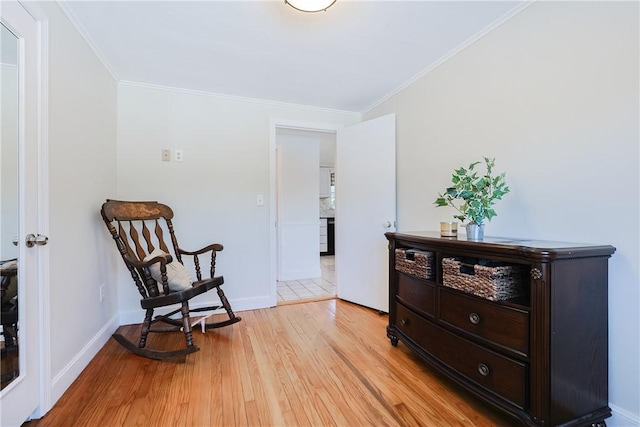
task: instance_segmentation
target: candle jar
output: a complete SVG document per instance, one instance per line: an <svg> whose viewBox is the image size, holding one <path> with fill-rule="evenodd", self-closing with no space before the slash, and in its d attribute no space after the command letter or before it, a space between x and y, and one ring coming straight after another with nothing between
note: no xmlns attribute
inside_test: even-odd
<svg viewBox="0 0 640 427"><path fill-rule="evenodd" d="M440 235L443 237L457 237L458 222L441 222L440 225Z"/></svg>

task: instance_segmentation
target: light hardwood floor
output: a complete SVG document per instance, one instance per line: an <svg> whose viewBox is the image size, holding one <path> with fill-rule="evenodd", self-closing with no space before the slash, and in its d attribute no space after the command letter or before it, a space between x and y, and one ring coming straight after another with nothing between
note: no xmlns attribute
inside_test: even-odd
<svg viewBox="0 0 640 427"><path fill-rule="evenodd" d="M24 427L65 426L258 426L474 426L518 425L515 421L497 413L428 368L402 344L392 348L386 336L387 317L360 306L337 300L327 300L238 313L244 321L228 327L203 333L196 330L193 337L202 350L187 357L185 363L153 361L130 354L113 340L109 341L44 419L28 422ZM181 344L182 334L152 334L153 341L178 348ZM125 326L120 329L133 339L134 326Z"/></svg>

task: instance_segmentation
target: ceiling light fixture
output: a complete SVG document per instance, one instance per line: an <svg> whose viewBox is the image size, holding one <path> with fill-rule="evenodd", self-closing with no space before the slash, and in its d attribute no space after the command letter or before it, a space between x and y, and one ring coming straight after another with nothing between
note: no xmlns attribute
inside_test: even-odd
<svg viewBox="0 0 640 427"><path fill-rule="evenodd" d="M285 3L297 10L305 12L314 12L325 11L334 4L337 0L285 0Z"/></svg>

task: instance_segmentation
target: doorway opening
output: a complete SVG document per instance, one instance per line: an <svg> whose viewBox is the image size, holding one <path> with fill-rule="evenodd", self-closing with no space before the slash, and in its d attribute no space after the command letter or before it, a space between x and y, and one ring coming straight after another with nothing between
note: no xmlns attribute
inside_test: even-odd
<svg viewBox="0 0 640 427"><path fill-rule="evenodd" d="M335 245L335 283L338 298L349 301L384 312L388 311L389 295L388 283L389 251L385 233L395 231L396 221L395 131L395 114L389 114L384 116L347 126L325 126L312 123L300 123L275 120L270 121L270 215L272 227L270 235L271 285L269 299L271 306L277 305L277 280L283 281L289 278L278 278L278 263L285 258L279 252L276 235L282 236L282 219L278 218L276 196L277 191L276 178L276 132L279 127L336 134L336 203ZM319 271L313 275L305 277L321 276Z"/></svg>
<svg viewBox="0 0 640 427"><path fill-rule="evenodd" d="M287 304L304 301L335 298L336 294L334 243L335 205L335 156L336 132L331 130L302 128L295 126L276 125L274 139L275 151L276 193L273 200L275 207L275 262L274 305Z"/></svg>

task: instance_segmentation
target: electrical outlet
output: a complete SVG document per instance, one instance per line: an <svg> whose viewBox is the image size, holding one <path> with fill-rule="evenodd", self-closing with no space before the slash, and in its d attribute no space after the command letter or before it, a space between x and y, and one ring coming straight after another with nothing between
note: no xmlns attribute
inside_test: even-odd
<svg viewBox="0 0 640 427"><path fill-rule="evenodd" d="M264 205L264 198L262 194L258 194L256 198L256 205L259 207L263 207Z"/></svg>
<svg viewBox="0 0 640 427"><path fill-rule="evenodd" d="M179 149L176 149L175 151L174 149L175 161L180 162L184 161L183 160L183 151Z"/></svg>
<svg viewBox="0 0 640 427"><path fill-rule="evenodd" d="M99 290L99 299L101 303L104 301L104 296L105 298L104 291L104 285L100 285Z"/></svg>
<svg viewBox="0 0 640 427"><path fill-rule="evenodd" d="M162 161L171 161L171 150L169 149L162 149Z"/></svg>

